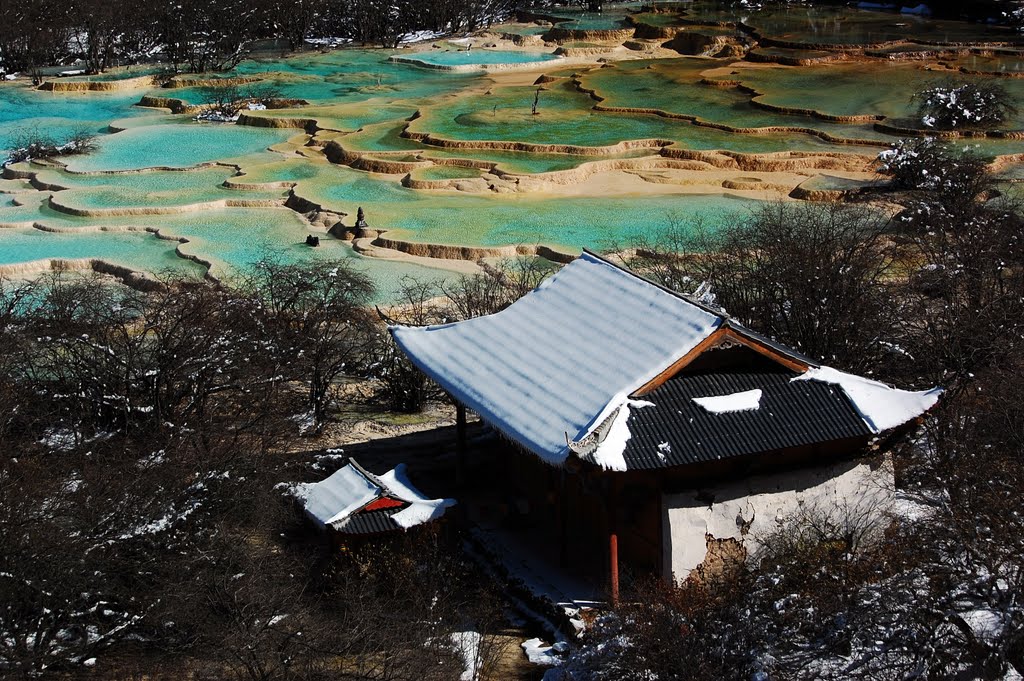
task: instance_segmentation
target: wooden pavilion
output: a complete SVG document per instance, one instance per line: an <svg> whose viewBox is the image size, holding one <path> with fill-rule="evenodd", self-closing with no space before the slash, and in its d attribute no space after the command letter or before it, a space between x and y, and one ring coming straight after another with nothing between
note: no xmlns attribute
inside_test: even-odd
<svg viewBox="0 0 1024 681"><path fill-rule="evenodd" d="M565 569L585 571L602 564L613 601L618 598L620 572L652 572L678 580L720 553L756 550L756 537L786 515L808 505L860 503L880 510L892 498L891 470L880 456L867 457L869 446L907 428L938 400L940 389L914 393L832 369L747 328L716 309L662 287L586 251L528 295L497 314L446 325L390 328L395 340L414 363L452 395L457 404L459 439L464 440L467 408L505 437L491 477L495 495L514 493L537 523L549 523Z"/></svg>

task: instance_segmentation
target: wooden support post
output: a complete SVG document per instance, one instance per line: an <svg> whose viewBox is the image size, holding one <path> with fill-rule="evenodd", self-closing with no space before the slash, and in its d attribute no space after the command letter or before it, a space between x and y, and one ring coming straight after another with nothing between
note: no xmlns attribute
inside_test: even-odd
<svg viewBox="0 0 1024 681"><path fill-rule="evenodd" d="M466 483L467 471L467 454L468 450L467 433L467 422L466 409L463 404L456 402L456 435L457 437L456 448L457 459L456 464L456 483L460 492L464 491Z"/></svg>
<svg viewBox="0 0 1024 681"><path fill-rule="evenodd" d="M609 535L610 578L611 596L612 607L617 607L619 602L619 580L618 557L618 538L617 533L613 530Z"/></svg>
<svg viewBox="0 0 1024 681"><path fill-rule="evenodd" d="M607 511L609 523L609 569L611 602L613 607L617 607L619 603L619 571L618 538L619 529L618 525L619 509L619 478L612 473L609 482L609 492L607 500Z"/></svg>

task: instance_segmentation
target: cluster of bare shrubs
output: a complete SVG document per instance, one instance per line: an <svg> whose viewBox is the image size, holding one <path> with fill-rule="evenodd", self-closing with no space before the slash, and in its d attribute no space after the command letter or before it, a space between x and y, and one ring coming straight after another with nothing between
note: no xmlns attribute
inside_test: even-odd
<svg viewBox="0 0 1024 681"><path fill-rule="evenodd" d="M56 138L43 131L34 128L13 131L7 143L11 148L1 165L6 165L30 160L91 153L96 149L96 134L84 129L80 129L61 139Z"/></svg>
<svg viewBox="0 0 1024 681"><path fill-rule="evenodd" d="M281 454L300 427L315 431L324 423L339 374L358 373L381 323L366 305L373 286L343 261L290 265L263 260L229 286L202 281L159 283L141 291L90 276L58 274L30 282L0 282L0 501L0 675L11 678L103 665L143 675L160 666L204 678L457 679L466 664L453 637L469 630L486 635L499 619L487 586L458 558L458 536L424 534L338 554L312 535L276 484L315 476L308 463ZM494 657L493 637L472 648L481 663Z"/></svg>

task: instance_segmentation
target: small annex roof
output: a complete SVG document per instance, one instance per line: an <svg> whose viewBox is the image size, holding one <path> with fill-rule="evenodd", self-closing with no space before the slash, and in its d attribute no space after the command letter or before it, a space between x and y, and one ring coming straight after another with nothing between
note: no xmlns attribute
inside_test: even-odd
<svg viewBox="0 0 1024 681"><path fill-rule="evenodd" d="M392 326L391 331L398 345L420 369L500 432L549 463L561 465L570 453L569 442L582 439L631 393L644 385L702 342L724 323L724 317L587 252L501 312L452 324L423 327Z"/></svg>
<svg viewBox="0 0 1024 681"><path fill-rule="evenodd" d="M321 482L296 484L293 489L295 496L302 502L306 512L316 523L346 534L370 534L407 529L440 518L455 501L451 499L429 499L411 484L406 474L405 464L400 464L390 471L380 476L373 475L351 459L350 462Z"/></svg>

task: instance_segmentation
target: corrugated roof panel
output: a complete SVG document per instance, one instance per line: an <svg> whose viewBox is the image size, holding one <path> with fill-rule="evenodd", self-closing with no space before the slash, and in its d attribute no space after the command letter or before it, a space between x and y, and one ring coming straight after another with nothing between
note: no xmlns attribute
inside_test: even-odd
<svg viewBox="0 0 1024 681"><path fill-rule="evenodd" d="M446 325L427 327L391 327L396 342L418 367L498 430L550 463L561 464L568 454L567 437L575 442L586 435L609 402L642 386L696 346L722 324L723 318L586 252L526 296L497 314Z"/></svg>
<svg viewBox="0 0 1024 681"><path fill-rule="evenodd" d="M363 511L354 514L343 522L332 526L336 531L346 534L373 534L385 532L391 532L404 529L392 520L391 516L401 509L396 508L374 511Z"/></svg>
<svg viewBox="0 0 1024 681"><path fill-rule="evenodd" d="M869 436L871 431L844 394L831 385L810 381L790 381L795 373L764 372L760 373L725 373L675 377L644 397L656 406L631 411L628 424L631 435L623 455L630 470L676 466L861 436ZM696 397L723 396L761 388L762 394L758 409L714 414L692 400ZM669 442L670 452L658 447L663 442Z"/></svg>

